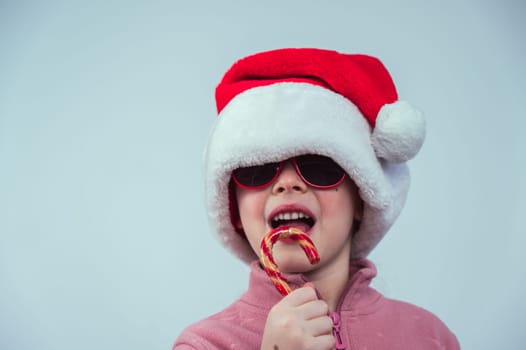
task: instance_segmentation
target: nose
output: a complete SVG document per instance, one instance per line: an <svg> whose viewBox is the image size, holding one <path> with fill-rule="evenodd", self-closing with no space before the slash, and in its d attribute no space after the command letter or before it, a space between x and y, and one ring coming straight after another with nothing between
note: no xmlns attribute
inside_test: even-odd
<svg viewBox="0 0 526 350"><path fill-rule="evenodd" d="M304 193L308 187L306 183L301 179L297 173L295 168L291 160L287 160L283 165L281 172L276 180L273 185L272 192L276 194L287 192L295 192Z"/></svg>

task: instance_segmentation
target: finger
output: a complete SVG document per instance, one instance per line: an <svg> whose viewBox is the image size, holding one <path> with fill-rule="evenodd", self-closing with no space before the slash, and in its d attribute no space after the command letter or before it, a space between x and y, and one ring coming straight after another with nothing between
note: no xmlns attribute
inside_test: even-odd
<svg viewBox="0 0 526 350"><path fill-rule="evenodd" d="M336 343L333 335L331 334L329 335L323 335L315 337L314 336L313 343L313 349L327 350L331 350L335 349Z"/></svg>
<svg viewBox="0 0 526 350"><path fill-rule="evenodd" d="M297 307L303 318L307 320L323 316L327 316L329 311L328 304L323 300L315 299L317 300L312 300L305 303Z"/></svg>
<svg viewBox="0 0 526 350"><path fill-rule="evenodd" d="M328 316L322 316L308 321L305 326L308 333L314 335L312 336L331 335L332 337L333 324L332 319Z"/></svg>
<svg viewBox="0 0 526 350"><path fill-rule="evenodd" d="M302 287L292 291L292 292L283 298L283 302L285 302L291 306L296 307L304 304L310 301L318 300L317 299L316 291L312 287L306 286L308 287Z"/></svg>

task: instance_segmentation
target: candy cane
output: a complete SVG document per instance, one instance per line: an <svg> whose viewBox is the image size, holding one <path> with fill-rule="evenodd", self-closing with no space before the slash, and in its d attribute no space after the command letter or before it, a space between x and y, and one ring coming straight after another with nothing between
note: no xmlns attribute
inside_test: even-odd
<svg viewBox="0 0 526 350"><path fill-rule="evenodd" d="M279 239L289 238L297 242L304 251L311 264L315 264L319 262L320 258L315 246L309 236L297 228L291 227L283 226L272 230L266 234L261 242L260 251L260 260L267 274L278 291L284 296L288 295L292 291L286 279L279 270L277 265L274 260L272 253L273 246Z"/></svg>

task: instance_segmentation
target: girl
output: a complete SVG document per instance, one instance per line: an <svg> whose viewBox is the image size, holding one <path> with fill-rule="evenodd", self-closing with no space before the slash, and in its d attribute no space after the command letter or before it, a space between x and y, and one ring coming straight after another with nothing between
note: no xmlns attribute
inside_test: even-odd
<svg viewBox="0 0 526 350"><path fill-rule="evenodd" d="M279 49L249 56L236 62L225 75L215 91L219 117L210 137L205 160L206 196L210 219L223 244L252 268L247 292L226 309L187 328L176 341L173 349L459 349L458 340L436 316L416 306L386 298L368 285L377 273L374 264L366 258L392 225L402 209L409 186L409 172L405 162L417 154L424 140L425 122L420 112L398 98L395 86L387 70L379 60L371 56L316 49ZM258 261L260 242L267 232L284 225L299 228L311 237L320 255L320 263L310 265L299 245L286 241L279 241L274 248L274 258L294 290L284 298L276 291Z"/></svg>

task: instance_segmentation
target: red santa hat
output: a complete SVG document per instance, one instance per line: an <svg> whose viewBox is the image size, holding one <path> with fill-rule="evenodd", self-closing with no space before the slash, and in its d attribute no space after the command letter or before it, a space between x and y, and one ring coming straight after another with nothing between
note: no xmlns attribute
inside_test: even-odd
<svg viewBox="0 0 526 350"><path fill-rule="evenodd" d="M364 214L359 230L353 235L351 253L353 258L366 257L386 233L398 216L404 204L409 185L409 171L405 163L417 154L425 137L425 122L422 114L408 103L398 100L396 88L388 71L376 57L360 54L343 54L332 50L309 49L281 49L259 53L239 60L226 73L216 89L216 102L219 116L211 132L205 156L205 193L210 222L223 244L243 260L248 262L257 258L244 236L236 232L231 215L236 212L229 185L232 171L239 167L278 161L302 154L321 154L330 157L343 167L358 187L364 206Z"/></svg>

